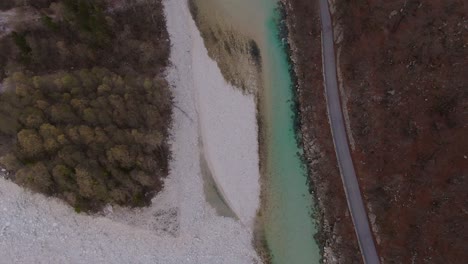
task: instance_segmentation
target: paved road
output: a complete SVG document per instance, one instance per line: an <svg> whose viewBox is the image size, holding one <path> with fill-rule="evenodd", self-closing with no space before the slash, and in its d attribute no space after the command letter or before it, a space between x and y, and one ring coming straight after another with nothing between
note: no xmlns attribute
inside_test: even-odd
<svg viewBox="0 0 468 264"><path fill-rule="evenodd" d="M323 62L328 112L331 125L335 148L337 155L341 175L347 199L348 206L351 214L357 236L363 259L366 264L375 264L379 263L379 258L375 246L367 215L361 195L349 148L340 101L340 98L338 90L332 26L329 8L327 0L320 0L320 9L322 25L322 42Z"/></svg>

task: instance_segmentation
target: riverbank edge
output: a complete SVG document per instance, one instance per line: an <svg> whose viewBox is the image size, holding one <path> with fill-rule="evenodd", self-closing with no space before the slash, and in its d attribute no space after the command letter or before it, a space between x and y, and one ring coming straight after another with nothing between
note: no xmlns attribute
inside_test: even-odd
<svg viewBox="0 0 468 264"><path fill-rule="evenodd" d="M293 83L294 103L296 118L295 126L297 139L300 148L304 151L301 156L307 169L309 190L313 198L312 206L313 210L311 217L316 221L317 232L314 237L319 246L322 263L360 263L359 255L352 252L359 252L347 206L334 152L333 143L326 108L325 92L323 88L322 70L320 14L313 9L314 4L318 6L316 1L308 6L313 11L308 14L307 20L313 21L308 25L312 28L299 24L305 20L297 16L296 8L300 8L301 1L279 0L279 7L285 26L280 33L286 40L286 50L290 66L290 72ZM309 63L313 65L309 74L304 67L299 60L300 56L305 56L304 51L299 49L298 41L304 34L311 38L310 47L319 47L321 56L314 56ZM304 74L314 75L313 83L305 82ZM328 193L331 188L339 188L340 195L335 196ZM315 100L315 105L306 95L312 96L315 91L314 97L323 97L323 100ZM341 241L355 241L349 246ZM337 217L337 212L341 212L342 217ZM322 172L328 169L328 175ZM301 30L294 30L299 26Z"/></svg>

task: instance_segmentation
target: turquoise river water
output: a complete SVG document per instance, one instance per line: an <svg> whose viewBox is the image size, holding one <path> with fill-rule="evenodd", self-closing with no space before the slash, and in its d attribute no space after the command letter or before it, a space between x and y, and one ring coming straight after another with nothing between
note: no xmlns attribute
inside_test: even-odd
<svg viewBox="0 0 468 264"><path fill-rule="evenodd" d="M291 106L294 96L286 51L282 41L279 37L278 26L279 15L273 7L270 7L266 23L266 40L263 52L267 64L263 67L269 74L265 74L266 92L266 112L271 114L267 116L267 171L269 179L267 214L265 226L266 237L273 259L273 263L319 263L320 256L318 245L312 236L317 232L311 214L313 200L308 191L306 176L306 169L297 153L302 153L297 144L294 126L294 110Z"/></svg>

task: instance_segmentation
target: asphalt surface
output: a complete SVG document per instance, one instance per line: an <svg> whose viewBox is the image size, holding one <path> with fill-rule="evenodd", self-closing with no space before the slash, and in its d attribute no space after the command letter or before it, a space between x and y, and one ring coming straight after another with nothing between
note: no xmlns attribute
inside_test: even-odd
<svg viewBox="0 0 468 264"><path fill-rule="evenodd" d="M322 54L327 102L328 111L336 153L349 209L351 214L358 240L359 245L363 259L366 264L375 264L379 263L379 259L374 242L367 215L362 198L351 156L343 116L338 89L333 36L333 30L329 8L327 0L320 0L320 10L322 26Z"/></svg>

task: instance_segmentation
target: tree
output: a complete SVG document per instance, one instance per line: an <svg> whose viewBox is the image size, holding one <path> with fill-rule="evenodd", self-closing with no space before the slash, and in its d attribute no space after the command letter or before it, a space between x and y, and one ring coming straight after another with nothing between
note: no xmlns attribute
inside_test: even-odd
<svg viewBox="0 0 468 264"><path fill-rule="evenodd" d="M58 123L72 124L77 123L79 119L77 117L69 105L60 103L50 107L50 117L53 122Z"/></svg>
<svg viewBox="0 0 468 264"><path fill-rule="evenodd" d="M156 182L156 178L151 176L140 170L133 170L130 174L132 178L133 179L138 182L142 185L146 187L150 187L154 186Z"/></svg>
<svg viewBox="0 0 468 264"><path fill-rule="evenodd" d="M36 105L35 106L39 109L43 110L43 111L47 109L50 105L47 101L39 99L39 100L36 101Z"/></svg>
<svg viewBox="0 0 468 264"><path fill-rule="evenodd" d="M64 134L59 134L61 135L57 136L57 142L61 144L61 145L65 145L70 144L70 141L68 140Z"/></svg>
<svg viewBox="0 0 468 264"><path fill-rule="evenodd" d="M98 120L100 125L105 126L111 125L113 123L112 120L111 115L106 111L99 111L98 114Z"/></svg>
<svg viewBox="0 0 468 264"><path fill-rule="evenodd" d="M78 132L83 143L87 145L94 141L94 137L95 137L94 133L94 129L93 129L88 126L84 125L80 125L78 128Z"/></svg>
<svg viewBox="0 0 468 264"><path fill-rule="evenodd" d="M50 85L48 78L44 76L35 76L32 78L32 82L35 89L40 89L47 90Z"/></svg>
<svg viewBox="0 0 468 264"><path fill-rule="evenodd" d="M116 164L123 168L127 169L132 168L135 164L135 159L133 155L130 155L130 151L126 145L116 145L110 149L106 152L107 158L111 163Z"/></svg>
<svg viewBox="0 0 468 264"><path fill-rule="evenodd" d="M72 126L74 127L69 127L67 130L67 135L70 140L74 143L76 144L80 144L81 142L81 138L78 129L78 127L76 127Z"/></svg>
<svg viewBox="0 0 468 264"><path fill-rule="evenodd" d="M60 147L59 141L58 143L57 140L53 138L48 138L44 140L44 147L45 151L46 151L50 154L55 154L56 152Z"/></svg>
<svg viewBox="0 0 468 264"><path fill-rule="evenodd" d="M69 73L65 73L61 79L60 79L62 87L67 91L70 91L72 88L81 86L79 80Z"/></svg>
<svg viewBox="0 0 468 264"><path fill-rule="evenodd" d="M15 118L8 115L0 112L0 134L3 134L12 136L16 135L17 131L20 126Z"/></svg>
<svg viewBox="0 0 468 264"><path fill-rule="evenodd" d="M6 170L14 172L20 169L22 166L21 162L18 159L13 153L9 153L4 156L0 157L0 163Z"/></svg>
<svg viewBox="0 0 468 264"><path fill-rule="evenodd" d="M78 165L75 169L76 173L76 179L79 189L79 194L84 197L87 198L91 198L94 196L93 189L94 182L92 177L88 169L82 165Z"/></svg>
<svg viewBox="0 0 468 264"><path fill-rule="evenodd" d="M62 134L61 130L56 127L57 126L52 125L49 123L45 123L41 125L39 129L39 133L44 139L49 138L55 138Z"/></svg>
<svg viewBox="0 0 468 264"><path fill-rule="evenodd" d="M22 129L17 135L19 145L21 153L22 154L26 156L28 158L36 157L42 153L43 151L43 143L42 139L36 131L37 130L31 129Z"/></svg>
<svg viewBox="0 0 468 264"><path fill-rule="evenodd" d="M71 98L70 104L73 108L74 109L78 111L82 111L87 107L88 103L86 99L82 98L73 98L72 100Z"/></svg>
<svg viewBox="0 0 468 264"><path fill-rule="evenodd" d="M96 115L94 110L91 108L87 108L83 110L83 119L86 123L91 124L96 124L98 123L98 119Z"/></svg>
<svg viewBox="0 0 468 264"><path fill-rule="evenodd" d="M160 168L158 167L160 167L154 157L149 155L141 155L141 154L137 157L136 161L136 165L142 170L149 173L157 173Z"/></svg>
<svg viewBox="0 0 468 264"><path fill-rule="evenodd" d="M49 193L51 187L53 183L51 176L48 171L46 166L42 162L38 162L34 164L34 165L20 169L16 174L16 182L21 185L35 191L45 193Z"/></svg>
<svg viewBox="0 0 468 264"><path fill-rule="evenodd" d="M27 128L39 128L40 125L44 123L45 120L43 112L39 109L34 107L27 107L21 114L19 118L22 124Z"/></svg>
<svg viewBox="0 0 468 264"><path fill-rule="evenodd" d="M78 72L78 74L82 84L86 89L86 90L90 90L94 88L97 84L96 83L96 79L92 72L86 69L83 69Z"/></svg>
<svg viewBox="0 0 468 264"><path fill-rule="evenodd" d="M80 164L86 164L87 159L86 158L84 153L75 145L66 145L58 151L57 157L67 166L72 168Z"/></svg>
<svg viewBox="0 0 468 264"><path fill-rule="evenodd" d="M30 93L30 87L26 85L21 83L18 83L17 82L15 91L17 96L22 97L27 97Z"/></svg>
<svg viewBox="0 0 468 264"><path fill-rule="evenodd" d="M111 92L111 90L112 90L110 86L106 84L101 84L103 85L100 85L97 89L98 94L101 95Z"/></svg>
<svg viewBox="0 0 468 264"><path fill-rule="evenodd" d="M52 172L52 176L54 181L58 186L61 192L69 190L76 190L76 186L75 176L73 172L70 168L63 164L58 164L53 168Z"/></svg>
<svg viewBox="0 0 468 264"><path fill-rule="evenodd" d="M148 151L153 151L157 149L162 145L163 141L163 135L158 131L154 130L146 134L145 137L144 141L146 149L150 150Z"/></svg>
<svg viewBox="0 0 468 264"><path fill-rule="evenodd" d="M102 170L96 167L82 165L78 165L75 169L76 173L76 178L79 188L79 194L86 198L93 198L104 201L107 200L108 194L107 188L105 183L105 179L104 179Z"/></svg>
<svg viewBox="0 0 468 264"><path fill-rule="evenodd" d="M94 132L95 136L95 141L98 143L103 144L109 142L109 140L108 136L107 136L105 131L101 128L100 127L96 127Z"/></svg>
<svg viewBox="0 0 468 264"><path fill-rule="evenodd" d="M146 126L153 129L161 130L163 123L162 117L161 117L159 109L155 106L149 105L147 105L145 110L145 116Z"/></svg>

